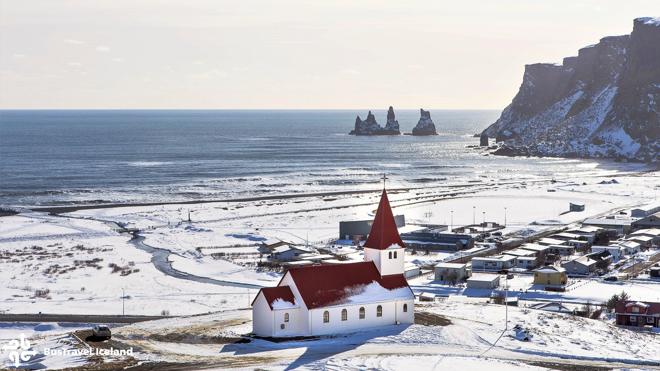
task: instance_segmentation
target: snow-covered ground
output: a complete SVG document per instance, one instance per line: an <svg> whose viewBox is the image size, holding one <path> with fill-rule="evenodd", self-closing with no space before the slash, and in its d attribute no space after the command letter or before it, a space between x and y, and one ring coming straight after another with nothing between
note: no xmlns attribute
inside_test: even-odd
<svg viewBox="0 0 660 371"><path fill-rule="evenodd" d="M396 325L353 333L312 339L275 342L247 337L248 342L238 340L251 331L251 312L247 310L229 311L205 315L153 321L118 327L113 330L115 341L135 350L134 356L143 362L190 363L214 369L238 368L278 370L301 369L353 370L374 369L398 370L403 368L424 369L441 369L445 367L460 367L467 369L520 370L541 370L554 369L557 364L592 367L647 369L660 366L660 340L656 335L620 329L606 322L567 315L513 307L508 308L508 328L505 332L505 306L482 303L464 299L416 305L416 311L439 315L450 323L443 325ZM35 347L38 351L55 339L63 339L62 335L55 334L50 337L35 338ZM513 328L516 324L525 328L531 336L530 341L517 340ZM46 362L65 364L80 361L60 357L56 360L51 357Z"/></svg>
<svg viewBox="0 0 660 371"><path fill-rule="evenodd" d="M123 207L83 210L60 216L29 212L0 218L0 279L7 283L0 293L0 312L120 313L122 289L126 292L126 312L132 314L192 314L247 306L257 290L185 279L181 275L207 277L215 280L263 286L274 285L280 276L266 270L258 271L253 260L258 256L257 245L267 239L320 245L338 237L338 221L372 218L379 199L379 192L324 197L316 196L270 200L210 203L206 204ZM529 232L573 222L609 211L649 202L657 198L660 172L631 173L590 168L581 170L575 178L551 180L553 176L517 179L515 173L506 181L484 177L481 182L457 183L405 191L391 191L389 195L395 214L405 214L408 223L449 224L452 210L454 226L472 223L473 217L503 223L506 206L507 228L504 232ZM152 254L136 248L129 235L117 233L115 221L139 229L145 244L172 252L161 261L161 271L154 264ZM407 255L406 261L420 265L448 258L448 252L429 255ZM570 201L585 202L585 212L563 214ZM593 290L587 286L565 294L587 298ZM231 261L213 258L210 253L233 253ZM162 271L163 264L181 273L178 278ZM607 294L618 286L614 283L605 285ZM353 252L348 259L362 259L360 252ZM441 289L429 284L429 290Z"/></svg>

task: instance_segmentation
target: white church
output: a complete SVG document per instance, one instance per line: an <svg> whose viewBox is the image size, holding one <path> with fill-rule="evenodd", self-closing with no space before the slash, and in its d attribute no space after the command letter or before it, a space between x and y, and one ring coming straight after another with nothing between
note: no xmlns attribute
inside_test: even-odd
<svg viewBox="0 0 660 371"><path fill-rule="evenodd" d="M262 288L253 301L253 333L258 336L277 337L312 336L354 331L366 328L398 324L412 324L414 320L414 295L404 276L404 246L397 229L386 191L384 189L381 198L370 233L364 245L364 262L316 265L288 269L276 287Z"/></svg>

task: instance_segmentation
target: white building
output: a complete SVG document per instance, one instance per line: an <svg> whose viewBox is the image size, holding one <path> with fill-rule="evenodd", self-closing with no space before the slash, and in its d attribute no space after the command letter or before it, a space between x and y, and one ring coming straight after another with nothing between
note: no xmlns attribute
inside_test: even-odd
<svg viewBox="0 0 660 371"><path fill-rule="evenodd" d="M454 280L458 282L462 281L468 277L469 277L469 272L467 269L467 264L455 263L438 263L435 267L434 272L435 276L435 280L440 281L445 281Z"/></svg>
<svg viewBox="0 0 660 371"><path fill-rule="evenodd" d="M312 336L356 331L360 329L414 322L414 295L404 276L404 245L399 235L386 193L384 190L372 227L364 247L364 262L340 264L315 265L292 268L287 271L276 287L264 288L260 290L253 302L253 333L259 336L272 337Z"/></svg>
<svg viewBox="0 0 660 371"><path fill-rule="evenodd" d="M494 289L499 287L500 276L496 274L489 274L475 273L471 277L467 279L467 288L474 289Z"/></svg>
<svg viewBox="0 0 660 371"><path fill-rule="evenodd" d="M617 245L603 246L595 245L591 247L591 251L594 253L599 253L605 251L607 251L611 255L614 262L615 262L619 261L624 253L622 247Z"/></svg>
<svg viewBox="0 0 660 371"><path fill-rule="evenodd" d="M510 269L516 266L516 257L512 255L495 255L497 256L481 257L476 257L471 260L473 272L490 270L488 271L497 271L506 269Z"/></svg>

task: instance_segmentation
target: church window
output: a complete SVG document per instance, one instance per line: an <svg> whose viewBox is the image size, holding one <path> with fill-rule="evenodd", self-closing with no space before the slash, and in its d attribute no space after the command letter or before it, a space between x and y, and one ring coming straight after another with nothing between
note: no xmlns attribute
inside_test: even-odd
<svg viewBox="0 0 660 371"><path fill-rule="evenodd" d="M323 322L325 323L329 323L330 317L329 313L328 311L324 311L323 316Z"/></svg>
<svg viewBox="0 0 660 371"><path fill-rule="evenodd" d="M388 254L388 258L391 259L392 259L392 254L391 250Z"/></svg>
<svg viewBox="0 0 660 371"><path fill-rule="evenodd" d="M383 306L379 305L377 307L377 317L382 317L382 307Z"/></svg>
<svg viewBox="0 0 660 371"><path fill-rule="evenodd" d="M343 321L347 321L347 309L342 309L341 316L341 320Z"/></svg>
<svg viewBox="0 0 660 371"><path fill-rule="evenodd" d="M403 306L403 312L407 312L408 311L408 307L407 303L404 303Z"/></svg>
<svg viewBox="0 0 660 371"><path fill-rule="evenodd" d="M396 258L397 260L397 251L394 251L393 255L395 260Z"/></svg>
<svg viewBox="0 0 660 371"><path fill-rule="evenodd" d="M359 312L359 319L365 319L365 309L364 307L360 307Z"/></svg>
<svg viewBox="0 0 660 371"><path fill-rule="evenodd" d="M284 316L284 322L289 322L289 313L285 313Z"/></svg>

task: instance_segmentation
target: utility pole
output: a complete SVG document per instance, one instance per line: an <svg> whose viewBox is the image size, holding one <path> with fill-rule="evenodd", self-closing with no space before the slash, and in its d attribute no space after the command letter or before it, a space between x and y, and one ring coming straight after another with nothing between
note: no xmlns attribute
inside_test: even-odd
<svg viewBox="0 0 660 371"><path fill-rule="evenodd" d="M454 211L452 209L450 212L451 217L450 215L450 232L453 233L453 215Z"/></svg>
<svg viewBox="0 0 660 371"><path fill-rule="evenodd" d="M473 206L473 223L471 224L475 225L476 223L476 206Z"/></svg>
<svg viewBox="0 0 660 371"><path fill-rule="evenodd" d="M504 227L506 227L507 223L507 207L504 207Z"/></svg>
<svg viewBox="0 0 660 371"><path fill-rule="evenodd" d="M505 331L508 330L508 278L508 271L505 271L505 318Z"/></svg>
<svg viewBox="0 0 660 371"><path fill-rule="evenodd" d="M482 233L485 233L485 228L486 224L485 219L485 212L486 211L482 212L483 217L482 228Z"/></svg>

